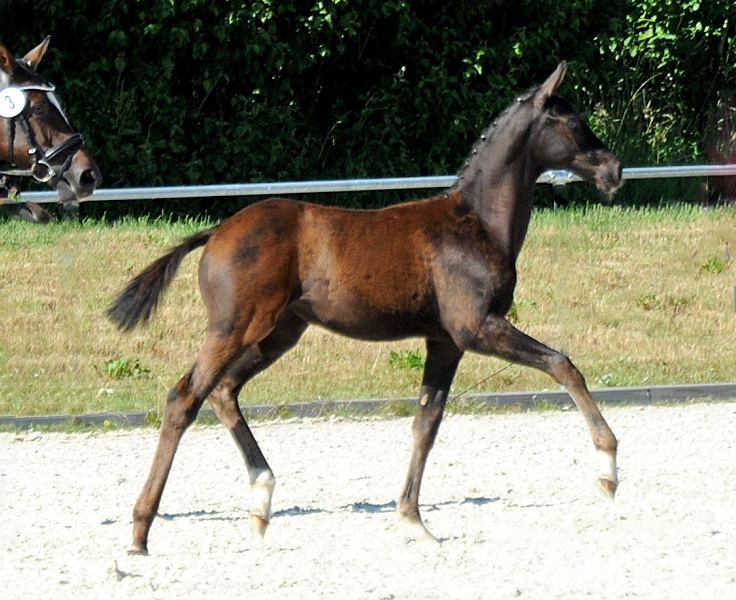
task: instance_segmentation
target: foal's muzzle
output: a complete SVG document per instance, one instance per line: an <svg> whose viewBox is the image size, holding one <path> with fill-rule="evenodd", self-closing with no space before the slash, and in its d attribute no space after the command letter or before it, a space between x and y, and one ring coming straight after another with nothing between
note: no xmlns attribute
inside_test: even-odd
<svg viewBox="0 0 736 600"><path fill-rule="evenodd" d="M609 160L601 164L596 174L595 183L599 190L607 194L611 194L618 190L623 185L622 168L622 163L616 156L612 154Z"/></svg>
<svg viewBox="0 0 736 600"><path fill-rule="evenodd" d="M573 162L573 166L572 170L583 179L594 183L600 191L607 194L611 194L621 187L623 182L622 175L622 164L620 160L614 153L607 149L602 149L579 155Z"/></svg>

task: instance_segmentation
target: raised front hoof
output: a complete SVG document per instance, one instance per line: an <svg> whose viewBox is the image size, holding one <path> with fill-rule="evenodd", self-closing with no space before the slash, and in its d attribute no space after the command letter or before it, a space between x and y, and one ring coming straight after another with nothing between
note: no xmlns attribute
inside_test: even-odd
<svg viewBox="0 0 736 600"><path fill-rule="evenodd" d="M146 545L142 543L133 542L127 549L127 554L130 555L148 556L149 553Z"/></svg>
<svg viewBox="0 0 736 600"><path fill-rule="evenodd" d="M270 522L259 515L254 513L250 513L251 525L253 529L260 537L262 539L264 538L266 530Z"/></svg>
<svg viewBox="0 0 736 600"><path fill-rule="evenodd" d="M614 500L617 488L617 483L609 478L602 475L597 481L597 486L603 496L604 496L612 501Z"/></svg>

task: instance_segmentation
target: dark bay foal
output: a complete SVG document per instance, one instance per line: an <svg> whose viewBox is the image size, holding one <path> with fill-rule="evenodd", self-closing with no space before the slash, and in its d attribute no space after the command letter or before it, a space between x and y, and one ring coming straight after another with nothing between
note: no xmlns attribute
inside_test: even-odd
<svg viewBox="0 0 736 600"><path fill-rule="evenodd" d="M530 221L534 185L539 175L547 169L568 169L608 193L621 185L621 162L583 123L570 103L555 94L567 68L563 62L543 85L518 98L477 143L454 188L436 197L373 211L339 209L274 198L246 208L213 229L192 236L140 273L120 294L107 313L121 329L128 330L148 319L186 254L205 245L199 268L199 285L208 315L206 339L192 367L170 392L150 473L134 508L133 553L146 553L148 537L180 438L207 398L244 457L254 494L252 523L262 536L269 523L275 478L241 413L237 399L244 384L294 346L310 323L344 335L367 340L388 340L414 336L426 337L426 364L413 427L413 449L406 481L397 503L398 513L415 539L434 539L423 524L417 502L427 457L435 439L457 365L466 351L481 353L542 370L567 388L588 426L602 465L597 484L611 498L617 489L616 439L598 410L581 374L566 357L517 330L504 318L512 303L516 277L515 264Z"/></svg>

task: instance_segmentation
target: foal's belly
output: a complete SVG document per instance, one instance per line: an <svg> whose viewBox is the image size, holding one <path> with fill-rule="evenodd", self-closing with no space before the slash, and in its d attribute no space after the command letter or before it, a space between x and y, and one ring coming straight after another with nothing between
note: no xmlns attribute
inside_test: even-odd
<svg viewBox="0 0 736 600"><path fill-rule="evenodd" d="M446 335L440 326L434 311L425 306L420 306L412 310L403 309L397 306L395 310L388 310L371 304L368 298L344 294L337 303L324 296L316 296L308 294L289 304L288 308L309 323L324 327L336 333L354 338L372 341L400 339L408 337L437 337Z"/></svg>

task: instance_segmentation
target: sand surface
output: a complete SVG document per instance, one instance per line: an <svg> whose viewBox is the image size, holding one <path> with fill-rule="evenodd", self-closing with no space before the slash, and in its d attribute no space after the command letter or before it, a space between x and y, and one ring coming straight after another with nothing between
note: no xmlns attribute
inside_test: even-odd
<svg viewBox="0 0 736 600"><path fill-rule="evenodd" d="M621 485L615 503L604 500L595 490L596 461L583 420L577 411L446 417L430 459L420 501L427 527L442 540L440 544L408 544L394 513L394 501L403 482L410 452L410 419L329 419L255 423L253 429L277 477L272 523L263 542L249 530L250 493L245 468L227 432L221 427L194 427L184 436L150 536L148 558L125 554L131 533L131 510L148 469L157 439L157 430L141 429L82 434L0 433L0 598L106 599L117 598L442 599L479 599L632 598L733 600L736 587L736 403L609 408L603 412L620 441L619 462Z"/></svg>

